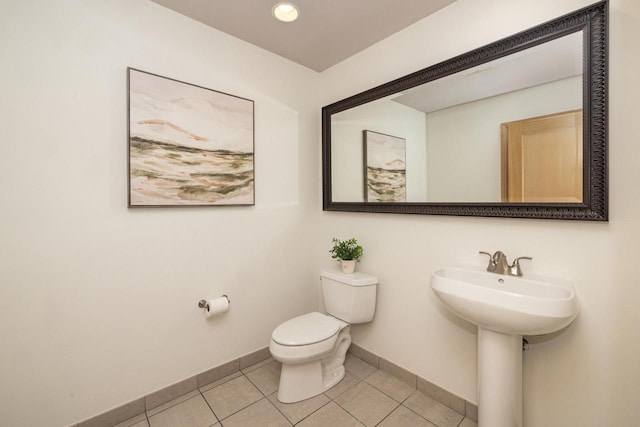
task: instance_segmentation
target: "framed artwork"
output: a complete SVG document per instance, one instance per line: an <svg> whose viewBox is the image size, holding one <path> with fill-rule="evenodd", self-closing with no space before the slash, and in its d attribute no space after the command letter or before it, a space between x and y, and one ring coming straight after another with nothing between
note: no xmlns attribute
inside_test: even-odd
<svg viewBox="0 0 640 427"><path fill-rule="evenodd" d="M128 67L128 207L247 205L254 205L254 102L250 100L153 74Z"/></svg>
<svg viewBox="0 0 640 427"><path fill-rule="evenodd" d="M363 134L364 180L364 199L368 202L406 202L406 140L402 138L388 135L364 129Z"/></svg>

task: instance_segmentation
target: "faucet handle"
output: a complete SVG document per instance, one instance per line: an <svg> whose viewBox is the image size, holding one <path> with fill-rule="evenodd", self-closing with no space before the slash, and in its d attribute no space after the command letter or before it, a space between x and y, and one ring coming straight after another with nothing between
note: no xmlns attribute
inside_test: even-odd
<svg viewBox="0 0 640 427"><path fill-rule="evenodd" d="M531 260L534 258L526 256L521 256L523 257L518 257L514 260L512 265L510 266L511 272L512 275L521 276L523 275L520 265L520 260Z"/></svg>
<svg viewBox="0 0 640 427"><path fill-rule="evenodd" d="M491 265L495 264L494 256L491 253L483 251L479 251L479 254L487 255L489 258L489 265Z"/></svg>
<svg viewBox="0 0 640 427"><path fill-rule="evenodd" d="M489 263L487 267L487 271L494 272L496 267L496 260L495 262L494 257L491 253L483 251L479 251L479 254L483 254L488 256L489 258Z"/></svg>

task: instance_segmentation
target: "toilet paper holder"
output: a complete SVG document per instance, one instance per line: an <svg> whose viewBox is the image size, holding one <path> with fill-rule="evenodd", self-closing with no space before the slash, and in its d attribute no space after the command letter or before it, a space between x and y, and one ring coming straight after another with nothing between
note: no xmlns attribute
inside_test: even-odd
<svg viewBox="0 0 640 427"><path fill-rule="evenodd" d="M207 300L203 299L198 302L198 307L201 308L206 309L208 312L210 308ZM225 294L221 296L224 297L227 299L227 300L230 305L230 300L228 296Z"/></svg>

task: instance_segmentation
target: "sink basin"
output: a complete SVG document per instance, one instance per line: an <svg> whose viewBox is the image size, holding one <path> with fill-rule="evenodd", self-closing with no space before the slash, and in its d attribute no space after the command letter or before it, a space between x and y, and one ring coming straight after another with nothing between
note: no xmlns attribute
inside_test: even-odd
<svg viewBox="0 0 640 427"><path fill-rule="evenodd" d="M432 273L431 285L435 293L446 306L457 315L478 326L478 425L496 427L522 427L522 335L537 335L555 332L570 324L579 312L575 288L572 282L566 280L533 276L517 277L492 273L478 267L452 267L438 270Z"/></svg>
<svg viewBox="0 0 640 427"><path fill-rule="evenodd" d="M449 309L464 319L488 330L513 335L537 335L551 333L561 329L570 324L579 312L575 287L571 281L561 279L530 276L520 277L502 275L489 272L477 267L451 267L437 270L432 275L431 285L436 294Z"/></svg>

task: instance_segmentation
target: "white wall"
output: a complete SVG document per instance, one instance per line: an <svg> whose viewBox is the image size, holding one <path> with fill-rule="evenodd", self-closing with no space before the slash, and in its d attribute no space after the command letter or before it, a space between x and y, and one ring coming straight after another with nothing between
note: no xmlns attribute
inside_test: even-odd
<svg viewBox="0 0 640 427"><path fill-rule="evenodd" d="M0 227L0 424L4 426L59 426L71 424L268 345L271 332L281 321L316 307L315 228L307 223L320 210L317 166L318 103L313 100L317 74L145 0L80 0L30 1L3 1L0 5L0 145L0 176L2 219ZM126 70L128 66L255 100L256 207L127 209L127 129ZM225 293L232 299L231 311L219 319L206 321L196 302Z"/></svg>
<svg viewBox="0 0 640 427"><path fill-rule="evenodd" d="M501 142L500 127L502 123L582 108L582 76L577 76L452 107L426 114L428 164L427 169L429 201L440 202L501 202Z"/></svg>
<svg viewBox="0 0 640 427"><path fill-rule="evenodd" d="M364 201L363 142L363 129L403 138L406 142L406 194L408 202L426 200L427 181L426 166L427 162L426 131L425 127L426 119L424 113L385 98L332 115L332 196L334 201L347 202Z"/></svg>
<svg viewBox="0 0 640 427"><path fill-rule="evenodd" d="M640 333L637 328L640 323L640 282L636 265L640 235L640 192L636 188L640 180L640 145L637 141L638 102L640 95L637 74L640 64L640 4L635 0L611 0L610 5L609 128L610 150L610 222L598 223L537 220L449 217L323 212L320 217L319 265L329 264L326 253L332 237L357 237L366 250L358 269L380 276L378 309L373 323L353 327L354 342L473 402L476 398L476 329L446 312L429 289L429 276L435 268L460 263L485 264L477 250L503 250L511 257L528 254L535 259L523 266L525 272L574 279L580 296L581 313L574 323L562 333L532 340L531 350L525 354L525 423L526 427L603 426L640 425L637 403L640 399ZM448 7L323 73L323 106L333 102L593 3L589 0L483 0L459 0Z"/></svg>

